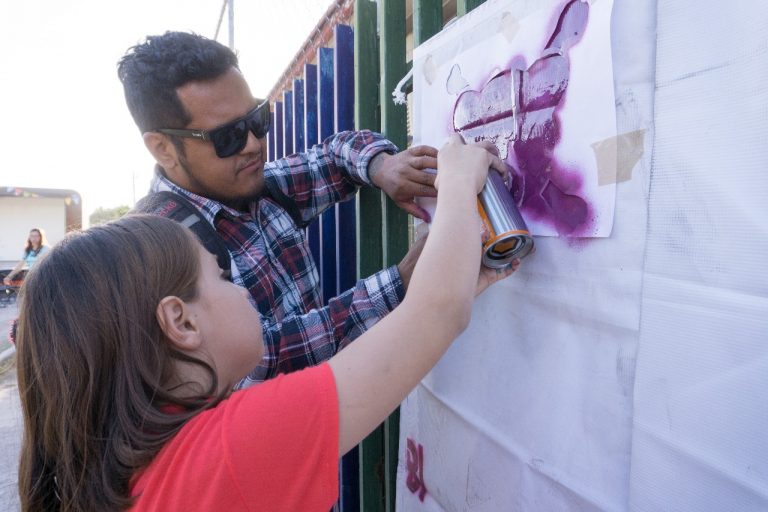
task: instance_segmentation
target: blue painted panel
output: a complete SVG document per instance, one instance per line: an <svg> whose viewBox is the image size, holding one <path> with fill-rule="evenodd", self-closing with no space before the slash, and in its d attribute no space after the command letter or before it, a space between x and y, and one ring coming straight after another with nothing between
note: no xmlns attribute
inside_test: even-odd
<svg viewBox="0 0 768 512"><path fill-rule="evenodd" d="M334 71L335 85L334 90L335 132L354 129L354 38L352 28L346 25L335 26ZM355 200L353 199L336 205L336 244L337 259L336 264L337 288L340 294L354 286L356 279L356 229ZM342 512L360 511L359 480L359 457L358 448L354 448L342 458L340 469L340 478L341 486L339 504Z"/></svg>
<svg viewBox="0 0 768 512"><path fill-rule="evenodd" d="M334 52L335 96L336 107L335 116L335 132L354 129L354 39L352 27L345 25L338 25L334 28L336 44Z"/></svg>
<svg viewBox="0 0 768 512"><path fill-rule="evenodd" d="M334 122L333 49L327 48L319 48L317 56L318 94L318 137L321 142L334 133ZM320 266L323 300L327 301L338 294L336 270L336 220L335 209L331 208L321 215L321 246L320 250L321 260Z"/></svg>
<svg viewBox="0 0 768 512"><path fill-rule="evenodd" d="M318 143L318 77L317 66L313 64L305 64L304 71L304 93L305 101L304 105L305 131L305 139L306 147L310 148Z"/></svg>
<svg viewBox="0 0 768 512"><path fill-rule="evenodd" d="M305 144L304 115L304 101L305 103L303 80L299 79L293 79L293 120L294 118L293 135L294 151L298 153L306 150Z"/></svg>
<svg viewBox="0 0 768 512"><path fill-rule="evenodd" d="M346 25L338 25L334 28L336 44L334 51L334 73L335 122L336 132L354 129L354 38L352 28ZM356 237L355 208L354 199L336 206L337 214L336 236L337 240L337 285L340 292L352 287L356 280Z"/></svg>
<svg viewBox="0 0 768 512"><path fill-rule="evenodd" d="M308 149L314 146L318 141L318 113L317 66L312 64L305 64L304 71L304 119L305 125L304 129L305 143ZM316 219L307 227L306 234L312 256L317 265L321 263L320 248L320 220Z"/></svg>
<svg viewBox="0 0 768 512"><path fill-rule="evenodd" d="M317 67L318 81L318 106L319 140L321 141L333 134L335 126L334 109L334 50L330 48L319 48L317 56L318 68Z"/></svg>
<svg viewBox="0 0 768 512"><path fill-rule="evenodd" d="M292 91L283 91L283 102L284 104L283 115L284 120L283 133L285 157L294 153L293 128L293 95Z"/></svg>
<svg viewBox="0 0 768 512"><path fill-rule="evenodd" d="M271 161L275 160L275 133L276 129L275 122L275 114L273 109L270 113L271 122L270 125L270 129L267 135L268 143L268 150L267 161Z"/></svg>
<svg viewBox="0 0 768 512"><path fill-rule="evenodd" d="M275 153L276 159L282 158L285 154L284 151L283 128L283 106L282 102L276 102L275 105Z"/></svg>

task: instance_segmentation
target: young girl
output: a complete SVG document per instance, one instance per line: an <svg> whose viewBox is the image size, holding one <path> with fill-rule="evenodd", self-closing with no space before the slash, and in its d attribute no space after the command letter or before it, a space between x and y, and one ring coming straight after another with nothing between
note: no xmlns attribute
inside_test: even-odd
<svg viewBox="0 0 768 512"><path fill-rule="evenodd" d="M40 228L34 228L30 230L22 259L3 279L4 285L10 285L14 277L21 272L26 267L31 270L38 258L44 255L49 248L44 231Z"/></svg>
<svg viewBox="0 0 768 512"><path fill-rule="evenodd" d="M389 415L433 366L469 321L474 295L514 271L480 271L481 235L475 200L491 166L504 173L504 163L481 147L466 145L455 135L439 153L438 198L434 223L403 303L355 342L321 365L283 376L243 391L231 392L232 387L260 361L264 348L253 340L262 333L258 316L247 300L247 292L227 281L212 255L206 252L189 231L164 217L132 216L71 236L55 247L28 277L22 293L18 340L18 374L25 424L19 483L23 510L209 510L328 511L338 496L338 458L357 444Z"/></svg>

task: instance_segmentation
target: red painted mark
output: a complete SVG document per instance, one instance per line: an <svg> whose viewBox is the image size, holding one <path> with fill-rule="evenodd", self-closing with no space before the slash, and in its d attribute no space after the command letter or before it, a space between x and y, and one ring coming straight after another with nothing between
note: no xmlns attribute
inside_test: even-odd
<svg viewBox="0 0 768 512"><path fill-rule="evenodd" d="M423 453L423 446L414 442L411 438L407 438L406 466L407 474L406 484L409 490L414 494L418 493L419 500L423 502L427 491L423 475L424 466Z"/></svg>

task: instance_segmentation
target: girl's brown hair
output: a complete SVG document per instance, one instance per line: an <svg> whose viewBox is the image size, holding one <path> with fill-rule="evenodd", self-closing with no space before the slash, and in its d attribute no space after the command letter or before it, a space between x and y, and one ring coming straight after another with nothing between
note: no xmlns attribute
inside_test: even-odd
<svg viewBox="0 0 768 512"><path fill-rule="evenodd" d="M177 351L165 340L154 313L159 302L164 296L177 296L186 301L195 299L200 265L198 247L192 233L169 219L145 215L132 215L70 236L61 242L29 273L21 292L17 341L18 377L25 428L19 472L19 487L23 510L114 510L130 506L130 479L145 466L190 417L215 404L216 377L211 365ZM211 376L211 387L194 398L181 400L172 396L175 361L191 362L205 368Z"/></svg>

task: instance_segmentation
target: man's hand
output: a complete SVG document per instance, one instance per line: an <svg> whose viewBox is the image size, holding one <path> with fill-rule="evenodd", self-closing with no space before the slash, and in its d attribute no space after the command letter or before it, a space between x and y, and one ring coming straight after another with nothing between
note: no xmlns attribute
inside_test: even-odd
<svg viewBox="0 0 768 512"><path fill-rule="evenodd" d="M428 234L428 233L419 237L410 248L397 267L404 285L407 290L414 268L424 247Z"/></svg>
<svg viewBox="0 0 768 512"><path fill-rule="evenodd" d="M368 170L369 178L373 184L382 190L401 208L415 217L427 222L431 220L427 211L417 205L414 201L415 197L436 197L437 193L434 187L435 174L424 169L437 169L437 149L430 146L421 145L411 147L406 150L394 155L380 153L371 160Z"/></svg>

